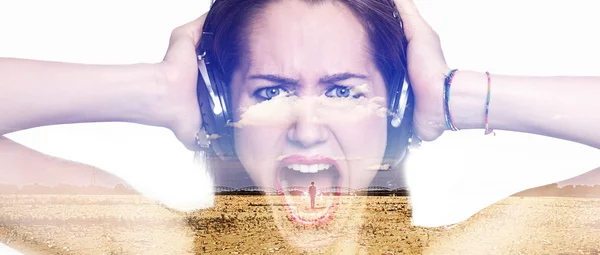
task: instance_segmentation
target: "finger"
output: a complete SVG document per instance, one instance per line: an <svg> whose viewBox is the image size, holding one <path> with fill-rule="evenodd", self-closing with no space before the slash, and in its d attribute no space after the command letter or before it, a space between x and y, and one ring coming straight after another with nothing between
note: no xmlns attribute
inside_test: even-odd
<svg viewBox="0 0 600 255"><path fill-rule="evenodd" d="M431 29L427 23L422 17L419 12L413 0L394 0L396 7L399 12L404 25L405 34L407 38L407 40L411 40L416 32L423 30L427 31Z"/></svg>
<svg viewBox="0 0 600 255"><path fill-rule="evenodd" d="M175 36L171 38L167 52L163 60L168 61L178 62L185 63L196 63L197 61L195 53L196 47L194 43L190 37L184 36Z"/></svg>
<svg viewBox="0 0 600 255"><path fill-rule="evenodd" d="M195 46L199 43L201 36L202 30L207 14L206 13L192 21L177 27L171 32L170 41L170 45L179 40L184 39L191 39Z"/></svg>
<svg viewBox="0 0 600 255"><path fill-rule="evenodd" d="M206 13L192 21L178 27L173 30L170 37L168 50L164 60L178 59L182 60L193 57L195 62L195 56L189 55L189 52L193 52L198 45L201 37L202 30L207 14Z"/></svg>
<svg viewBox="0 0 600 255"><path fill-rule="evenodd" d="M196 45L196 47L201 37L201 33L207 16L207 12L196 19L184 25L186 31L188 31L192 37L193 40Z"/></svg>
<svg viewBox="0 0 600 255"><path fill-rule="evenodd" d="M416 6L413 0L394 0L400 14L409 16L420 15Z"/></svg>

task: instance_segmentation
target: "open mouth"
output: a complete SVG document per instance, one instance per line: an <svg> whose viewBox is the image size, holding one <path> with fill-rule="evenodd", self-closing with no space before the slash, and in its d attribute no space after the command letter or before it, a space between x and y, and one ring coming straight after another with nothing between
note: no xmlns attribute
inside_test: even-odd
<svg viewBox="0 0 600 255"><path fill-rule="evenodd" d="M335 160L324 157L307 157L294 155L284 158L277 173L277 183L291 220L305 224L312 224L326 221L332 218L342 182L342 175ZM310 186L314 181L315 191L311 197ZM315 202L311 201L312 196Z"/></svg>

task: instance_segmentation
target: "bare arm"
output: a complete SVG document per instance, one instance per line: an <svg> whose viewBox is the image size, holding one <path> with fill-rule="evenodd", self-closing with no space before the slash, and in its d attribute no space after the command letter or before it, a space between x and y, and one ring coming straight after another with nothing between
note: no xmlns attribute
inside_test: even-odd
<svg viewBox="0 0 600 255"><path fill-rule="evenodd" d="M568 140L588 145L600 149L600 102L597 98L600 94L600 77L535 77L496 75L491 74L491 96L489 112L489 122L490 128L536 134ZM458 70L451 85L449 106L458 129L484 128L485 105L487 93L487 78L485 73Z"/></svg>
<svg viewBox="0 0 600 255"><path fill-rule="evenodd" d="M37 183L47 186L55 186L61 184L84 186L92 184L93 176L95 176L95 180L98 185L106 185L113 186L118 183L127 183L123 180L100 169L95 168L91 166L62 159L50 156L31 149L0 135L0 184L29 185Z"/></svg>
<svg viewBox="0 0 600 255"><path fill-rule="evenodd" d="M195 135L201 125L200 112L196 95L196 84L198 71L195 48L200 39L200 33L206 14L197 19L174 29L169 40L169 47L162 62L150 64L114 65L92 65L19 59L0 58L0 135L29 128L48 125L89 122L129 122L163 127L171 129L180 141L190 149L195 149Z"/></svg>
<svg viewBox="0 0 600 255"><path fill-rule="evenodd" d="M87 122L116 121L123 121L147 124L158 124L151 119L151 108L153 100L159 97L159 88L156 82L158 73L155 66L151 64L138 64L126 66L103 66L63 63L32 60L0 58L0 84L2 88L0 96L0 135L29 128L48 125Z"/></svg>
<svg viewBox="0 0 600 255"><path fill-rule="evenodd" d="M489 112L489 122L490 128L536 134L568 140L600 148L600 113L600 100L595 99L600 93L600 77L536 77L500 75L491 73L491 96ZM444 58L439 36L421 16L412 0L394 0L403 21L405 34L408 40L408 69L416 100L414 123L416 134L425 141L435 140L445 131L450 129L445 124L443 100L443 87L445 76L450 70ZM485 106L487 94L487 77L485 73L460 70L455 74L450 90L449 110L458 129L483 129L485 121Z"/></svg>

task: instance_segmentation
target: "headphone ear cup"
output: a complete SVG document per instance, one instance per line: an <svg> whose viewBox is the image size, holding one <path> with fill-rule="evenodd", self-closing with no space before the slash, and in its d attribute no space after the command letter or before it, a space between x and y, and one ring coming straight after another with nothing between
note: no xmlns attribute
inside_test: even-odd
<svg viewBox="0 0 600 255"><path fill-rule="evenodd" d="M409 141L413 134L412 130L413 126L414 98L411 87L406 91L407 99L403 115L401 121L400 126L396 127L392 126L393 116L388 117L387 126L388 130L387 135L387 144L385 153L383 163L393 168L399 165L405 157L408 150ZM396 112L400 102L396 102L391 105L395 105L395 109L392 109L392 112Z"/></svg>
<svg viewBox="0 0 600 255"><path fill-rule="evenodd" d="M203 127L207 134L213 134L215 131L215 126L214 115L210 114L212 110L210 109L211 105L208 91L207 86L203 78L203 74L199 68L198 72L197 89L197 95Z"/></svg>
<svg viewBox="0 0 600 255"><path fill-rule="evenodd" d="M214 70L214 64L210 64L210 60L208 60L209 55L207 52L199 63L199 71L197 85L197 96L204 128L207 134L211 136L210 145L213 154L215 154L222 160L229 160L237 158L235 151L233 139L233 127L229 125L230 121L226 98L223 94L225 93L225 87L220 77L219 70Z"/></svg>
<svg viewBox="0 0 600 255"><path fill-rule="evenodd" d="M219 157L223 160L236 160L237 158L234 140L234 129L230 122L233 122L231 108L231 103L229 99L229 92L223 78L223 74L220 68L218 68L214 65L210 65L208 69L208 73L214 88L216 95L217 103L223 111L219 112L212 111L216 121L216 133L219 137L215 139L215 148L218 152Z"/></svg>

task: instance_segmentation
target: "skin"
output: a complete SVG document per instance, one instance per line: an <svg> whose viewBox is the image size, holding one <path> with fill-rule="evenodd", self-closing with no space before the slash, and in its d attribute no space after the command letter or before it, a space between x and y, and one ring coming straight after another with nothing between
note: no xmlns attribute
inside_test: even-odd
<svg viewBox="0 0 600 255"><path fill-rule="evenodd" d="M81 64L24 59L0 58L0 113L0 135L40 126L92 122L128 122L169 128L188 149L196 150L195 136L202 122L196 96L197 66L195 50L200 38L200 31L207 15L203 15L198 18L174 29L171 34L168 48L163 61L156 63L145 63L126 65L103 65ZM14 109L28 109L21 111Z"/></svg>
<svg viewBox="0 0 600 255"><path fill-rule="evenodd" d="M72 123L108 121L123 121L169 128L176 134L178 139L191 150L195 150L194 137L202 123L195 94L197 71L195 51L204 19L203 17L175 29L172 34L168 50L163 61L158 63L111 66L88 65L31 60L0 58L0 124L0 135L39 126ZM596 109L600 109L600 100L595 99L600 92L600 77L538 77L492 75L493 90L489 121L492 128L517 131L560 138L600 148L600 115L596 114ZM441 102L443 77L450 69L445 61L438 35L420 15L412 0L394 0L403 20L408 42L408 58L409 72L416 98L415 121L415 130L418 136L427 141L435 140L446 131ZM486 77L482 72L459 71L454 80L450 106L459 129L483 129ZM335 128L310 125L301 125L275 135L283 144L288 143L282 133L291 134L292 140L306 142L295 148L303 148L325 139L330 151L338 153L347 145L341 141L330 142ZM309 89L300 92L317 95L314 82L317 70L336 71L340 70L326 70L328 62L311 60L310 64L319 63L313 75L301 77ZM301 66L302 56L292 58L300 62L295 66L283 66L274 61L267 68L276 67L278 71L290 76L301 74L291 67ZM14 152L20 147L11 145L0 148L0 155L9 151ZM345 41L337 44L333 51L340 49L351 43ZM10 165L10 160L0 160L0 166ZM282 154L286 145L275 144ZM0 167L6 171L13 171L11 167ZM312 58L323 57L319 54L311 54ZM548 98L559 98L562 100L542 100ZM354 53L362 51L346 51Z"/></svg>
<svg viewBox="0 0 600 255"><path fill-rule="evenodd" d="M0 135L40 126L72 123L121 121L169 128L189 150L197 150L195 136L202 123L196 97L197 64L195 49L200 37L205 15L173 30L164 60L157 63L126 65L92 65L7 58L0 58ZM516 131L564 139L600 148L600 115L596 114L596 109L600 109L600 100L595 99L600 92L600 77L536 77L500 75L492 74L492 94L489 119L491 128ZM408 40L408 69L416 99L414 130L419 137L427 141L434 141L448 129L445 125L441 102L443 79L450 69L445 61L438 35L421 16L412 0L394 0L404 22L405 33ZM485 92L486 77L484 73L461 70L457 73L452 86L450 107L459 129L480 129L484 127ZM344 42L336 45L341 48L349 42ZM562 100L544 100L549 98L559 98Z"/></svg>
<svg viewBox="0 0 600 255"><path fill-rule="evenodd" d="M174 29L171 36L168 50L162 62L148 64L120 65L92 65L6 58L0 58L0 83L2 90L0 96L0 135L40 126L73 123L112 121L122 121L164 127L172 130L179 140L191 150L196 150L195 136L202 123L195 93L197 74L197 64L195 50L206 15ZM537 77L492 75L494 92L490 106L490 127L564 139L600 148L600 136L595 131L600 128L600 120L593 112L600 107L600 101L593 96L598 94L600 77ZM394 0L404 23L405 33L408 40L408 68L416 99L414 127L417 135L425 141L434 141L446 130L441 103L441 92L444 76L450 69L445 61L438 35L422 17L412 0ZM480 72L458 71L453 86L459 96L452 95L451 107L459 128L483 128L482 110L485 104L485 91L481 90L481 84L486 84L485 74ZM555 97L560 94L561 101L544 101L539 99ZM13 111L26 107L29 111ZM517 97L513 92L517 87L519 92Z"/></svg>
<svg viewBox="0 0 600 255"><path fill-rule="evenodd" d="M500 75L491 73L492 84L489 111L489 127L493 129L506 130L540 135L562 139L587 145L596 148L600 148L600 136L597 131L600 127L600 115L596 114L596 109L600 109L600 101L596 97L600 92L600 77L538 76L526 76ZM444 117L441 94L444 77L450 70L444 58L439 36L421 16L413 0L394 0L404 22L405 33L409 42L407 50L408 54L409 73L416 98L414 129L417 135L425 141L433 141L449 129L444 123ZM485 73L458 69L452 84L450 107L457 129L483 129L485 125L485 110L487 91L487 77Z"/></svg>
<svg viewBox="0 0 600 255"><path fill-rule="evenodd" d="M318 155L337 159L343 177L342 186L356 188L367 187L377 172L365 170L371 166L380 164L386 146L386 118L377 115L375 111L364 111L366 105L378 101L385 102L386 90L384 82L369 54L364 50L367 46L367 37L361 24L345 6L333 3L313 6L297 1L283 1L270 5L250 26L254 28L249 39L249 61L233 73L232 96L234 109L240 109L235 116L237 121L268 124L246 125L235 130L236 149L241 162L257 185L276 187L276 171L280 168L278 158L292 154L308 156ZM262 78L252 78L261 75L272 75L297 80L297 84L290 86L288 90L293 90L293 97L279 97L267 101L254 95L265 86L280 86L280 82ZM334 97L325 96L328 90L337 86L359 87L366 83L370 86L360 99L338 97L335 90L329 93ZM359 74L362 78L351 78L333 83L325 83L320 80L339 73ZM267 116L256 117L258 112L268 111Z"/></svg>

